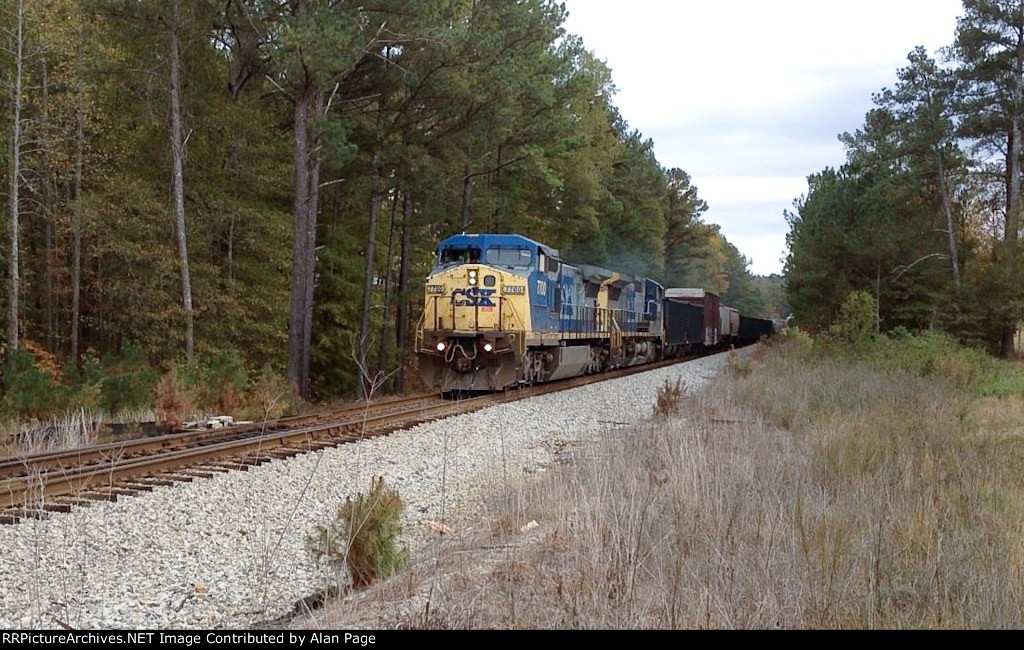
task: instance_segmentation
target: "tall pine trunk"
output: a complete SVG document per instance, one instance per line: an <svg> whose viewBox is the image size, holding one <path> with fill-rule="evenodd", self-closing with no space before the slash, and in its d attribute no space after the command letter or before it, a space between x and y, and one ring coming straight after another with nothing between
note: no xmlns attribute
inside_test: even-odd
<svg viewBox="0 0 1024 650"><path fill-rule="evenodd" d="M406 190L403 200L403 219L402 224L401 255L398 278L398 301L395 318L397 358L398 368L395 380L395 392L401 394L404 390L404 375L407 356L407 344L409 325L409 288L408 284L409 268L409 260L411 240L413 202L411 194Z"/></svg>
<svg viewBox="0 0 1024 650"><path fill-rule="evenodd" d="M1016 267L1019 223L1019 214L1021 207L1021 165L1020 161L1021 149L1021 131L1020 118L1015 109L1011 117L1011 127L1009 135L1009 146L1007 152L1007 205L1004 238L1006 283L1014 287L1017 280L1015 271ZM1007 315L1002 328L1002 356L1007 359L1012 359L1015 355L1014 335L1016 330L1016 315L1011 313ZM1014 106L1019 108L1022 104L1020 75L1019 70L1014 88Z"/></svg>
<svg viewBox="0 0 1024 650"><path fill-rule="evenodd" d="M83 211L82 188L84 136L84 36L81 26L78 33L76 82L77 86L76 99L76 131L74 177L74 190L75 202L72 220L72 248L71 281L72 299L71 330L71 365L77 370L79 361L79 352L81 289L81 260Z"/></svg>
<svg viewBox="0 0 1024 650"><path fill-rule="evenodd" d="M311 397L310 370L315 274L316 229L320 175L319 139L311 136L315 120L324 108L324 97L319 85L308 69L304 67L293 97L294 128L293 132L293 249L289 323L289 343L287 375L289 381L304 399ZM300 26L306 25L310 14L309 0L297 0L294 11Z"/></svg>
<svg viewBox="0 0 1024 650"><path fill-rule="evenodd" d="M461 219L462 231L467 232L469 228L471 216L471 208L474 180L472 167L469 156L469 152L467 149L467 160L465 165L463 185Z"/></svg>
<svg viewBox="0 0 1024 650"><path fill-rule="evenodd" d="M19 200L21 141L22 70L23 62L23 30L24 8L23 0L18 0L16 9L15 48L15 73L12 98L13 118L12 122L9 179L10 231L9 284L8 360L13 364L13 354L19 348L19 293L20 287L19 246Z"/></svg>
<svg viewBox="0 0 1024 650"><path fill-rule="evenodd" d="M390 222L388 233L388 241L386 249L384 269L385 289L379 341L378 358L378 368L381 373L388 373L388 330L390 325L393 284L393 275L391 269L398 200L397 190L392 199Z"/></svg>
<svg viewBox="0 0 1024 650"><path fill-rule="evenodd" d="M293 249L289 327L289 349L287 373L288 378L302 397L307 398L309 394L308 378L309 352L306 342L307 287L312 281L309 272L308 250L310 241L310 187L311 177L309 143L309 124L314 88L307 86L294 100L293 156L294 188L293 197Z"/></svg>
<svg viewBox="0 0 1024 650"><path fill-rule="evenodd" d="M941 151L936 151L936 158L938 173L938 183L946 222L947 238L952 273L956 295L959 299L961 292L961 281L959 265L958 252L951 201L948 190L944 163Z"/></svg>
<svg viewBox="0 0 1024 650"><path fill-rule="evenodd" d="M314 135L308 146L308 174L307 201L305 258L304 271L306 279L304 284L303 343L302 375L304 383L303 397L307 398L311 397L311 356L315 282L316 238L320 177L320 164L319 151L321 143L319 137ZM323 93L317 91L311 96L309 115L315 118L320 115L323 108Z"/></svg>
<svg viewBox="0 0 1024 650"><path fill-rule="evenodd" d="M171 131L173 205L177 234L177 247L181 272L182 294L186 325L185 339L186 357L190 362L194 357L194 325L191 283L189 265L184 204L183 164L184 154L184 142L182 128L181 87L181 76L179 48L179 0L172 0L172 16L169 28Z"/></svg>
<svg viewBox="0 0 1024 650"><path fill-rule="evenodd" d="M372 187L371 194L370 215L365 256L364 284L360 334L359 343L359 370L362 375L359 385L360 389L359 396L365 399L368 395L368 389L367 382L372 381L367 365L370 329L370 316L372 305L373 282L374 278L376 233L379 214L380 194L380 183L379 152L375 152L372 161Z"/></svg>
<svg viewBox="0 0 1024 650"><path fill-rule="evenodd" d="M45 61L41 63L42 85L42 133L41 142L44 161L41 180L43 188L42 207L44 222L44 251L45 269L44 273L45 297L45 315L47 338L46 348L49 353L54 354L56 337L54 327L54 284L53 280L54 256L54 198L51 155L52 157L51 128L49 120L49 76L48 67Z"/></svg>

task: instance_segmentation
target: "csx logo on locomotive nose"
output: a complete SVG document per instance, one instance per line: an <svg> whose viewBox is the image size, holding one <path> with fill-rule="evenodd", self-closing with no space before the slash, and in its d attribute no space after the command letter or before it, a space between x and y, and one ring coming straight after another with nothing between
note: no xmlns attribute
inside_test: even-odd
<svg viewBox="0 0 1024 650"><path fill-rule="evenodd" d="M467 289L455 289L451 294L456 306L494 307L494 304L490 297L495 293L495 289L484 289L477 287L471 287ZM462 295L462 300L457 298Z"/></svg>

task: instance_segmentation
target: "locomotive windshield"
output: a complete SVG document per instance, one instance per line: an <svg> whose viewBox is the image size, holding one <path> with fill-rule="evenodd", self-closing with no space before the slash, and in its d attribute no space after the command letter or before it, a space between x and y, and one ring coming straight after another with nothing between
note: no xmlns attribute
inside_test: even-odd
<svg viewBox="0 0 1024 650"><path fill-rule="evenodd" d="M497 266L517 268L530 268L532 265L532 256L531 252L528 248L512 247L514 248L502 247L491 247L486 250L485 257L486 263Z"/></svg>
<svg viewBox="0 0 1024 650"><path fill-rule="evenodd" d="M478 263L480 260L480 249L476 247L466 247L464 248L445 248L439 252L438 263L443 266L452 264L473 263Z"/></svg>

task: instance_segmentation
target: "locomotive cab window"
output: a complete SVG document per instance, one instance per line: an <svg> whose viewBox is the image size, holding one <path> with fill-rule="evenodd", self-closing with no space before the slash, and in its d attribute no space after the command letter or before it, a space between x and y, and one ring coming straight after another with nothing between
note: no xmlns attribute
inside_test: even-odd
<svg viewBox="0 0 1024 650"><path fill-rule="evenodd" d="M529 249L517 247L489 247L485 253L485 262L492 265L513 268L530 268L532 265L532 256Z"/></svg>
<svg viewBox="0 0 1024 650"><path fill-rule="evenodd" d="M439 252L438 261L439 265L444 265L470 263L478 263L480 260L480 249L475 247L468 247L466 248L445 248Z"/></svg>

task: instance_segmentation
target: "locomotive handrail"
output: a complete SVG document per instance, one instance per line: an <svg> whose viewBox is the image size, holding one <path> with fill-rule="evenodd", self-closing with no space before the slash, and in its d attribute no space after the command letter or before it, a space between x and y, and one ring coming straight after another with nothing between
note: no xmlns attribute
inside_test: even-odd
<svg viewBox="0 0 1024 650"><path fill-rule="evenodd" d="M559 315L558 323L560 331L569 333L598 336L609 335L616 330L623 333L636 333L641 331L640 325L652 319L652 310L642 312L631 310L563 303ZM431 307L434 330L457 329L457 306L455 297L451 296L436 295L432 297ZM496 296L498 304L498 317L495 331L500 332L525 328L525 324L513 301L504 296ZM473 304L472 331L480 331L480 305ZM441 307L438 303L439 299L447 300L448 304L445 308L446 315L451 317L450 327L446 327L442 319ZM425 310L421 320L425 323L427 315ZM461 306L469 308L470 304Z"/></svg>
<svg viewBox="0 0 1024 650"><path fill-rule="evenodd" d="M520 330L525 329L522 318L518 313L512 300L504 296L496 296L498 303L498 311L497 328L492 331L503 332L514 329L517 324ZM450 329L456 330L457 313L455 309L459 306L453 296L436 295L432 297L431 309L433 318L433 331L446 329L442 320L438 300L443 298L449 301L451 321ZM473 331L480 331L480 305L476 303L473 307ZM511 327L506 327L506 312L511 312ZM420 321L425 323L426 313L425 311ZM470 305L461 305L466 308Z"/></svg>
<svg viewBox="0 0 1024 650"><path fill-rule="evenodd" d="M561 331L569 333L598 335L609 334L615 330L629 332L640 332L640 324L647 321L648 313L638 311L563 303L563 309L559 316L559 326Z"/></svg>
<svg viewBox="0 0 1024 650"><path fill-rule="evenodd" d="M499 327L503 327L503 321L501 312L502 306L507 299L508 301L508 305L511 311L513 318L513 325L518 324L520 330L525 330L525 325L515 306L514 302L502 296L499 299Z"/></svg>
<svg viewBox="0 0 1024 650"><path fill-rule="evenodd" d="M423 347L423 326L425 323L426 312L420 313L420 316L416 324L415 333L416 338L415 343L415 349L420 351Z"/></svg>

